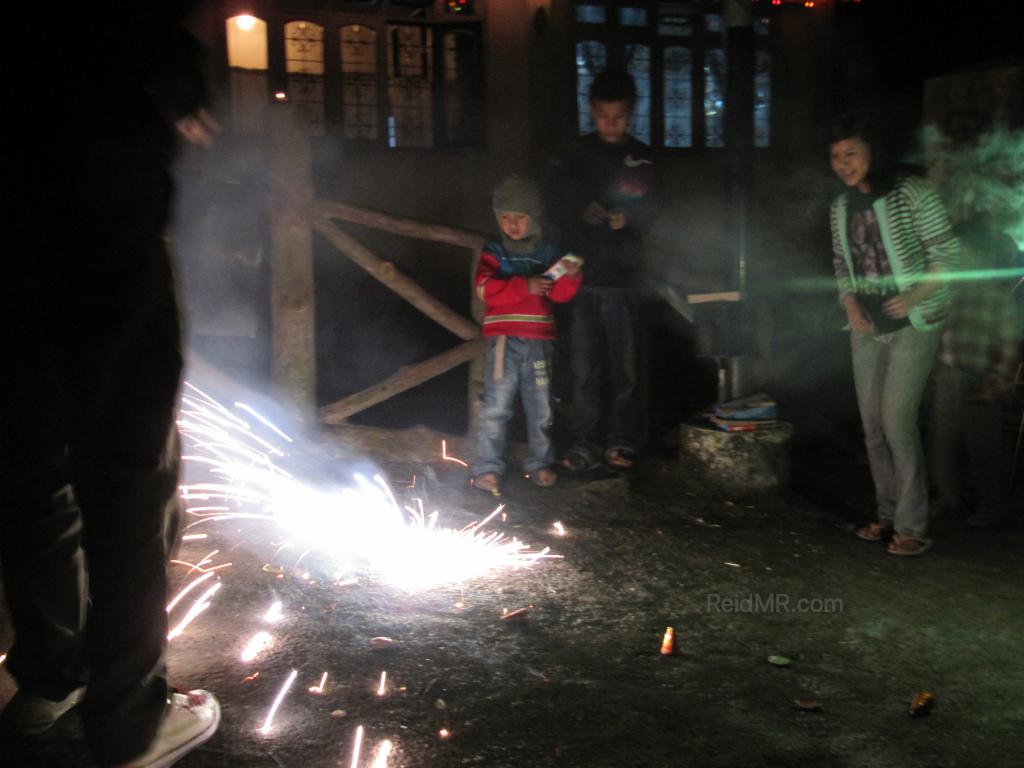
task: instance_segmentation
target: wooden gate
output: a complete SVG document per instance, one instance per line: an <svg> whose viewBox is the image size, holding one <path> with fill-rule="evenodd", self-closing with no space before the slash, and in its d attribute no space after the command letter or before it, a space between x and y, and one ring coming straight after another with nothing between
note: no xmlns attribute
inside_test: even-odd
<svg viewBox="0 0 1024 768"><path fill-rule="evenodd" d="M317 233L370 275L463 341L435 357L401 368L379 383L318 409L319 419L329 425L342 424L351 416L463 364L470 361L468 408L470 429L475 424L483 378L483 342L479 323L452 310L387 261L353 238L337 222L349 222L416 239L442 243L470 250L469 264L472 270L484 240L483 235L442 225L421 222L349 204L314 199L308 130L301 115L287 109L271 110L269 167L270 173L272 380L276 393L294 403L301 412L312 413L315 408L315 324L313 270L313 232ZM471 291L471 277L467 277L467 290Z"/></svg>

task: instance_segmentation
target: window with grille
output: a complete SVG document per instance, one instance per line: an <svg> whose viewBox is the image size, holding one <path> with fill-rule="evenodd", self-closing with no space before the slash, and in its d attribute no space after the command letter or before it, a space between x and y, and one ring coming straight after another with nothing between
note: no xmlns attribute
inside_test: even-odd
<svg viewBox="0 0 1024 768"><path fill-rule="evenodd" d="M480 22L473 18L475 4L461 0L442 7L419 0L362 3L366 10L349 7L343 12L323 12L303 18L277 16L269 25L271 35L280 35L278 44L268 46L268 22L245 15L227 20L227 48L234 131L239 133L262 134L268 101L274 98L299 105L309 113L311 132L318 135L337 134L347 140L378 142L383 146L424 148L483 144L484 128Z"/></svg>
<svg viewBox="0 0 1024 768"><path fill-rule="evenodd" d="M583 0L576 2L572 16L576 88L577 128L581 134L593 131L588 94L593 78L606 67L622 68L633 76L637 89L637 101L629 132L650 145L668 148L720 148L726 145L725 124L727 62L724 47L725 22L715 2L639 2L635 0ZM755 19L754 138L756 147L769 147L771 139L771 80L770 19Z"/></svg>

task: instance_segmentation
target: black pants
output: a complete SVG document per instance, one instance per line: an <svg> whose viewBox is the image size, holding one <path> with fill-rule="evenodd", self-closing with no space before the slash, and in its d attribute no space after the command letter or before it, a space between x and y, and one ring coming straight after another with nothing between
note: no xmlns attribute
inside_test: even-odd
<svg viewBox="0 0 1024 768"><path fill-rule="evenodd" d="M58 209L65 218L41 229L26 267L15 270L12 285L22 296L10 320L17 375L3 377L4 410L0 446L3 480L0 556L15 629L15 642L9 654L9 670L23 689L56 700L88 681L81 711L90 753L99 764L116 764L137 756L149 746L166 708L167 560L181 520L177 498L178 456L173 421L182 364L178 315L171 269L163 238L171 191L166 156L138 143L93 144L58 189L66 206Z"/></svg>
<svg viewBox="0 0 1024 768"><path fill-rule="evenodd" d="M573 449L583 451L596 459L606 450L618 448L636 449L641 441L641 411L638 380L638 318L636 294L628 289L589 289L583 287L572 302L570 364L572 376L572 395L570 409L570 426Z"/></svg>

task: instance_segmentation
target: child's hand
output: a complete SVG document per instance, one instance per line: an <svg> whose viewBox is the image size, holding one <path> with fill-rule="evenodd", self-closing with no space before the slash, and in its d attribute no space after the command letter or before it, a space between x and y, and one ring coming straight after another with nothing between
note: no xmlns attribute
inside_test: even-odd
<svg viewBox="0 0 1024 768"><path fill-rule="evenodd" d="M609 218L609 212L599 202L593 201L583 210L583 219L585 223L592 225L596 225L601 223Z"/></svg>
<svg viewBox="0 0 1024 768"><path fill-rule="evenodd" d="M535 276L527 278L527 284L530 294L542 296L547 295L553 284L551 280L542 276Z"/></svg>
<svg viewBox="0 0 1024 768"><path fill-rule="evenodd" d="M608 213L608 224L610 229L615 230L621 230L627 225L627 217L625 211L620 210L616 210Z"/></svg>

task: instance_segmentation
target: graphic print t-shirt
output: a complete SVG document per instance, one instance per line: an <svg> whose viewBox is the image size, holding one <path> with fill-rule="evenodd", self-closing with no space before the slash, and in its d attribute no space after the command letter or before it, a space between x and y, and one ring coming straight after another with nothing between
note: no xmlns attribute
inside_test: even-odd
<svg viewBox="0 0 1024 768"><path fill-rule="evenodd" d="M848 238L857 285L857 300L874 322L877 334L890 333L909 324L908 318L892 318L885 314L883 306L886 301L899 293L893 277L893 271L882 240L877 215L872 207L873 197L853 190L848 197Z"/></svg>

